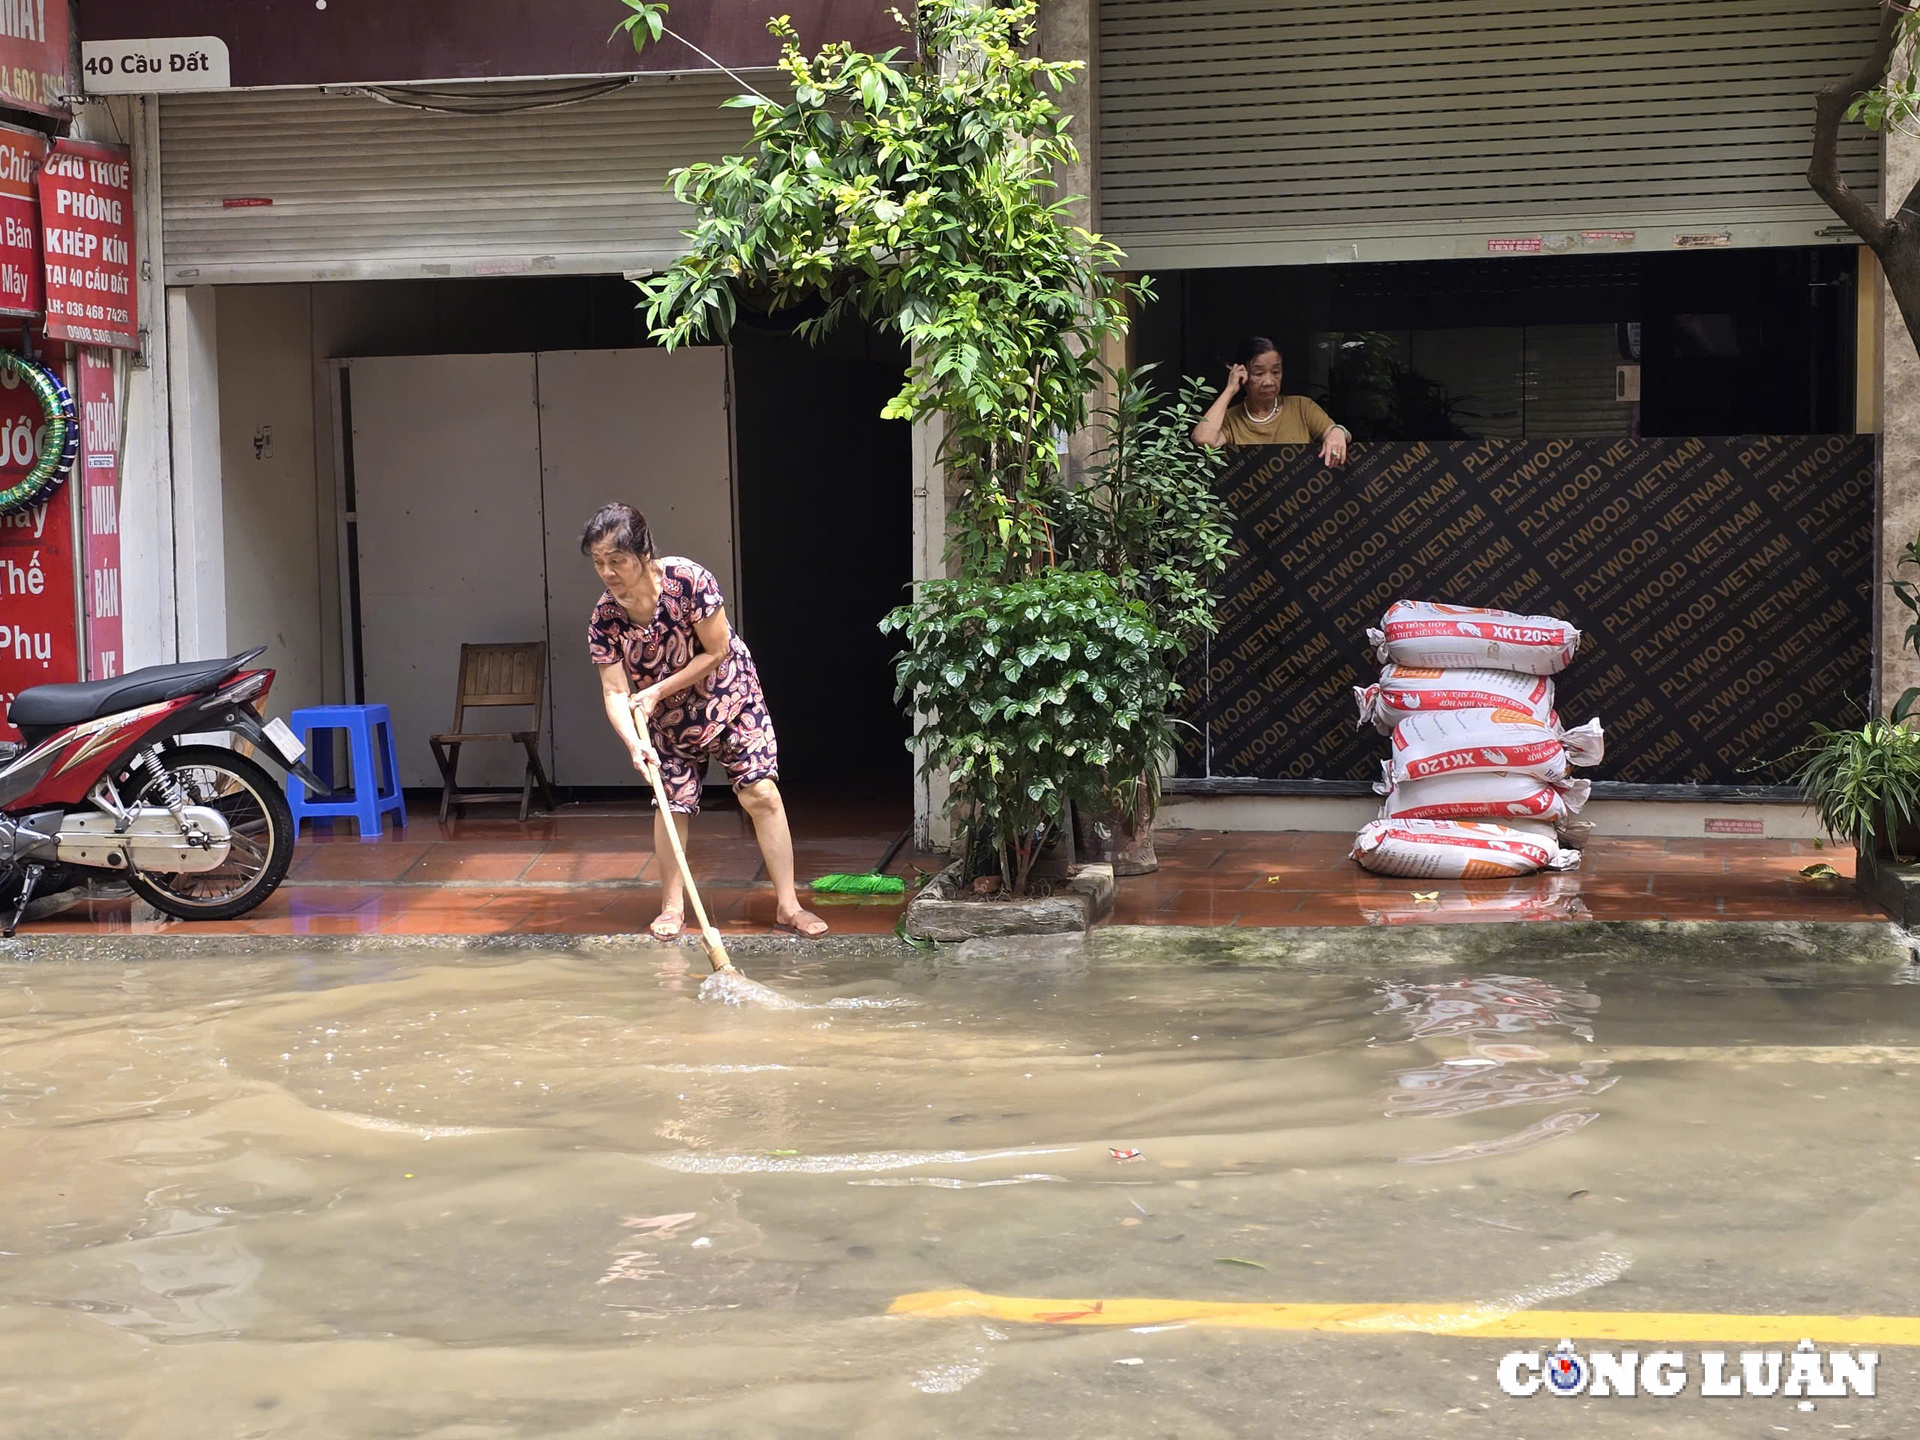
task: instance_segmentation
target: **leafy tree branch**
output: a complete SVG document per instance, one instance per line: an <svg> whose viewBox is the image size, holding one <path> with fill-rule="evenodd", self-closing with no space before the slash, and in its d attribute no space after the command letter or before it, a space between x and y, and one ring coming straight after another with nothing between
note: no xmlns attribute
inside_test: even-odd
<svg viewBox="0 0 1920 1440"><path fill-rule="evenodd" d="M1883 0L1880 25L1872 50L1852 74L1823 88L1817 96L1813 152L1808 182L1834 212L1879 258L1910 334L1920 343L1920 212L1920 183L1915 184L1891 218L1846 183L1838 164L1841 122L1857 121L1876 131L1911 130L1920 122L1920 79L1913 71L1916 41L1920 39L1920 12Z"/></svg>
<svg viewBox="0 0 1920 1440"><path fill-rule="evenodd" d="M902 336L912 358L887 418L945 421L947 464L965 483L955 539L968 572L1010 579L1056 559L1048 511L1059 473L1056 437L1084 426L1103 341L1125 332L1129 286L1117 274L1121 251L1071 221L1053 174L1078 158L1066 113L1054 99L1084 67L1032 54L1038 0L921 0L912 21L894 12L915 41L914 52L865 53L839 42L807 57L787 19L771 21L791 99L782 102L757 93L731 101L754 112L750 152L674 171L674 193L696 211L687 251L668 271L641 283L650 329L668 347L727 336L742 297L773 311L811 302L825 307L800 330L813 339L853 312ZM621 0L636 12L622 25L640 46L666 32L658 4Z"/></svg>

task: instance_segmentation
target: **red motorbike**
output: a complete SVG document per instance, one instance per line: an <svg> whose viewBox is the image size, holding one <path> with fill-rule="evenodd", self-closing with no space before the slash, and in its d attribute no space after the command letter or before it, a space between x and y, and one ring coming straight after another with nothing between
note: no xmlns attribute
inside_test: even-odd
<svg viewBox="0 0 1920 1440"><path fill-rule="evenodd" d="M12 914L1 933L11 938L34 898L74 888L92 871L118 877L156 910L188 920L226 920L248 913L275 892L291 864L295 832L282 788L257 759L204 739L222 733L243 741L321 794L329 790L303 762L304 748L281 719L264 720L261 709L276 672L247 667L266 650L261 647L228 659L144 668L106 681L33 687L15 697L7 715L25 743L0 745L0 914Z"/></svg>

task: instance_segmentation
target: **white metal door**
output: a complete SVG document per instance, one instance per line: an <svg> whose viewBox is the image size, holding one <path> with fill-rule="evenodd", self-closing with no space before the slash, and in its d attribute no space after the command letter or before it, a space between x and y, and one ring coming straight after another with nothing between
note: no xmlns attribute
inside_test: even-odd
<svg viewBox="0 0 1920 1440"><path fill-rule="evenodd" d="M388 705L392 713L403 785L436 787L441 783L426 737L451 729L461 643L538 641L548 639L540 492L540 456L534 356L523 354L356 359L344 363L351 388L353 479L358 551L362 659L366 702ZM489 743L469 748L459 768L462 784L519 786L524 770L524 752ZM525 712L502 709L469 715L469 730L501 731L526 727ZM543 758L551 763L551 724Z"/></svg>
<svg viewBox="0 0 1920 1440"><path fill-rule="evenodd" d="M725 351L717 348L545 352L538 356L545 547L552 655L556 784L607 786L641 784L610 730L602 706L599 677L586 656L586 627L602 587L578 549L584 523L605 503L625 500L645 513L661 553L689 557L710 569L721 582L735 622L736 575Z"/></svg>

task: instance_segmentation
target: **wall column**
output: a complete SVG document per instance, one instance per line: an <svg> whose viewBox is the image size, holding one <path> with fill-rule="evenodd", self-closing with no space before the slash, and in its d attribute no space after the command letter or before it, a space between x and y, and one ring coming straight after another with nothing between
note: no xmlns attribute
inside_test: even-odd
<svg viewBox="0 0 1920 1440"><path fill-rule="evenodd" d="M210 286L169 289L166 293L171 410L173 530L178 653L184 662L226 656L228 647L215 290Z"/></svg>
<svg viewBox="0 0 1920 1440"><path fill-rule="evenodd" d="M948 531L947 518L958 498L951 477L937 456L944 432L943 416L917 423L912 428L913 578L917 582L949 576L944 555ZM920 774L921 755L916 750L914 781L916 844L923 850L945 849L952 839L951 827L943 813L949 791L944 773L929 777Z"/></svg>
<svg viewBox="0 0 1920 1440"><path fill-rule="evenodd" d="M132 137L137 261L136 281L143 346L127 372L124 453L121 458L121 508L120 521L124 663L127 669L172 662L179 658L176 620L174 527L166 309L161 217L160 147L157 98L111 100L122 133Z"/></svg>
<svg viewBox="0 0 1920 1440"><path fill-rule="evenodd" d="M1063 170L1056 178L1063 196L1080 196L1071 206L1072 222L1094 232L1099 229L1098 182L1099 105L1098 100L1098 24L1099 0L1045 0L1038 15L1037 54L1049 61L1080 61L1083 65L1075 84L1062 91L1057 101L1072 117L1069 133L1080 154L1079 164Z"/></svg>
<svg viewBox="0 0 1920 1440"><path fill-rule="evenodd" d="M1099 186L1099 0L1045 0L1038 15L1037 53L1046 60L1082 62L1076 83L1061 92L1057 102L1071 114L1069 133L1079 152L1079 163L1061 168L1054 177L1061 197L1074 197L1070 206L1071 223L1098 234L1100 225ZM1069 438L1061 460L1068 483L1076 486L1086 483L1087 469L1095 453L1094 435L1085 429ZM1094 409L1112 402L1104 387L1089 398ZM1110 365L1125 363L1123 353L1110 353L1105 357Z"/></svg>
<svg viewBox="0 0 1920 1440"><path fill-rule="evenodd" d="M1885 587L1895 577L1920 581L1920 573L1908 566L1903 573L1895 569L1901 550L1920 533L1920 356L1876 264L1870 272L1879 297L1880 406L1879 487L1876 528L1875 650L1876 710L1883 715L1907 688L1920 684L1920 661L1905 644L1905 633L1911 618ZM1920 141L1894 130L1885 137L1882 197L1889 213L1896 209L1920 176ZM1863 282L1870 269L1863 264Z"/></svg>

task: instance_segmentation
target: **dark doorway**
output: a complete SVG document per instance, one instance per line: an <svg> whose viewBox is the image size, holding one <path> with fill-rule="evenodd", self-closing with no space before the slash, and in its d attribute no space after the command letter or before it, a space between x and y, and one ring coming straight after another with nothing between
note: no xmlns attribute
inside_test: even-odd
<svg viewBox="0 0 1920 1440"><path fill-rule="evenodd" d="M909 596L912 535L911 435L906 423L880 420L882 406L900 387L906 360L897 342L850 321L817 346L799 339L782 317L745 319L733 331L733 355L742 631L756 657L779 741L783 790L811 797L910 806L912 772L907 721L893 700L896 639L879 632L880 619Z"/></svg>
<svg viewBox="0 0 1920 1440"><path fill-rule="evenodd" d="M1362 440L1401 441L1461 438L1586 438L1848 433L1854 425L1857 245L1735 249L1176 271L1155 276L1158 300L1147 307L1134 333L1136 360L1160 363L1162 379L1188 374L1219 384L1235 347L1249 331L1271 337L1284 355L1289 388L1314 396Z"/></svg>

